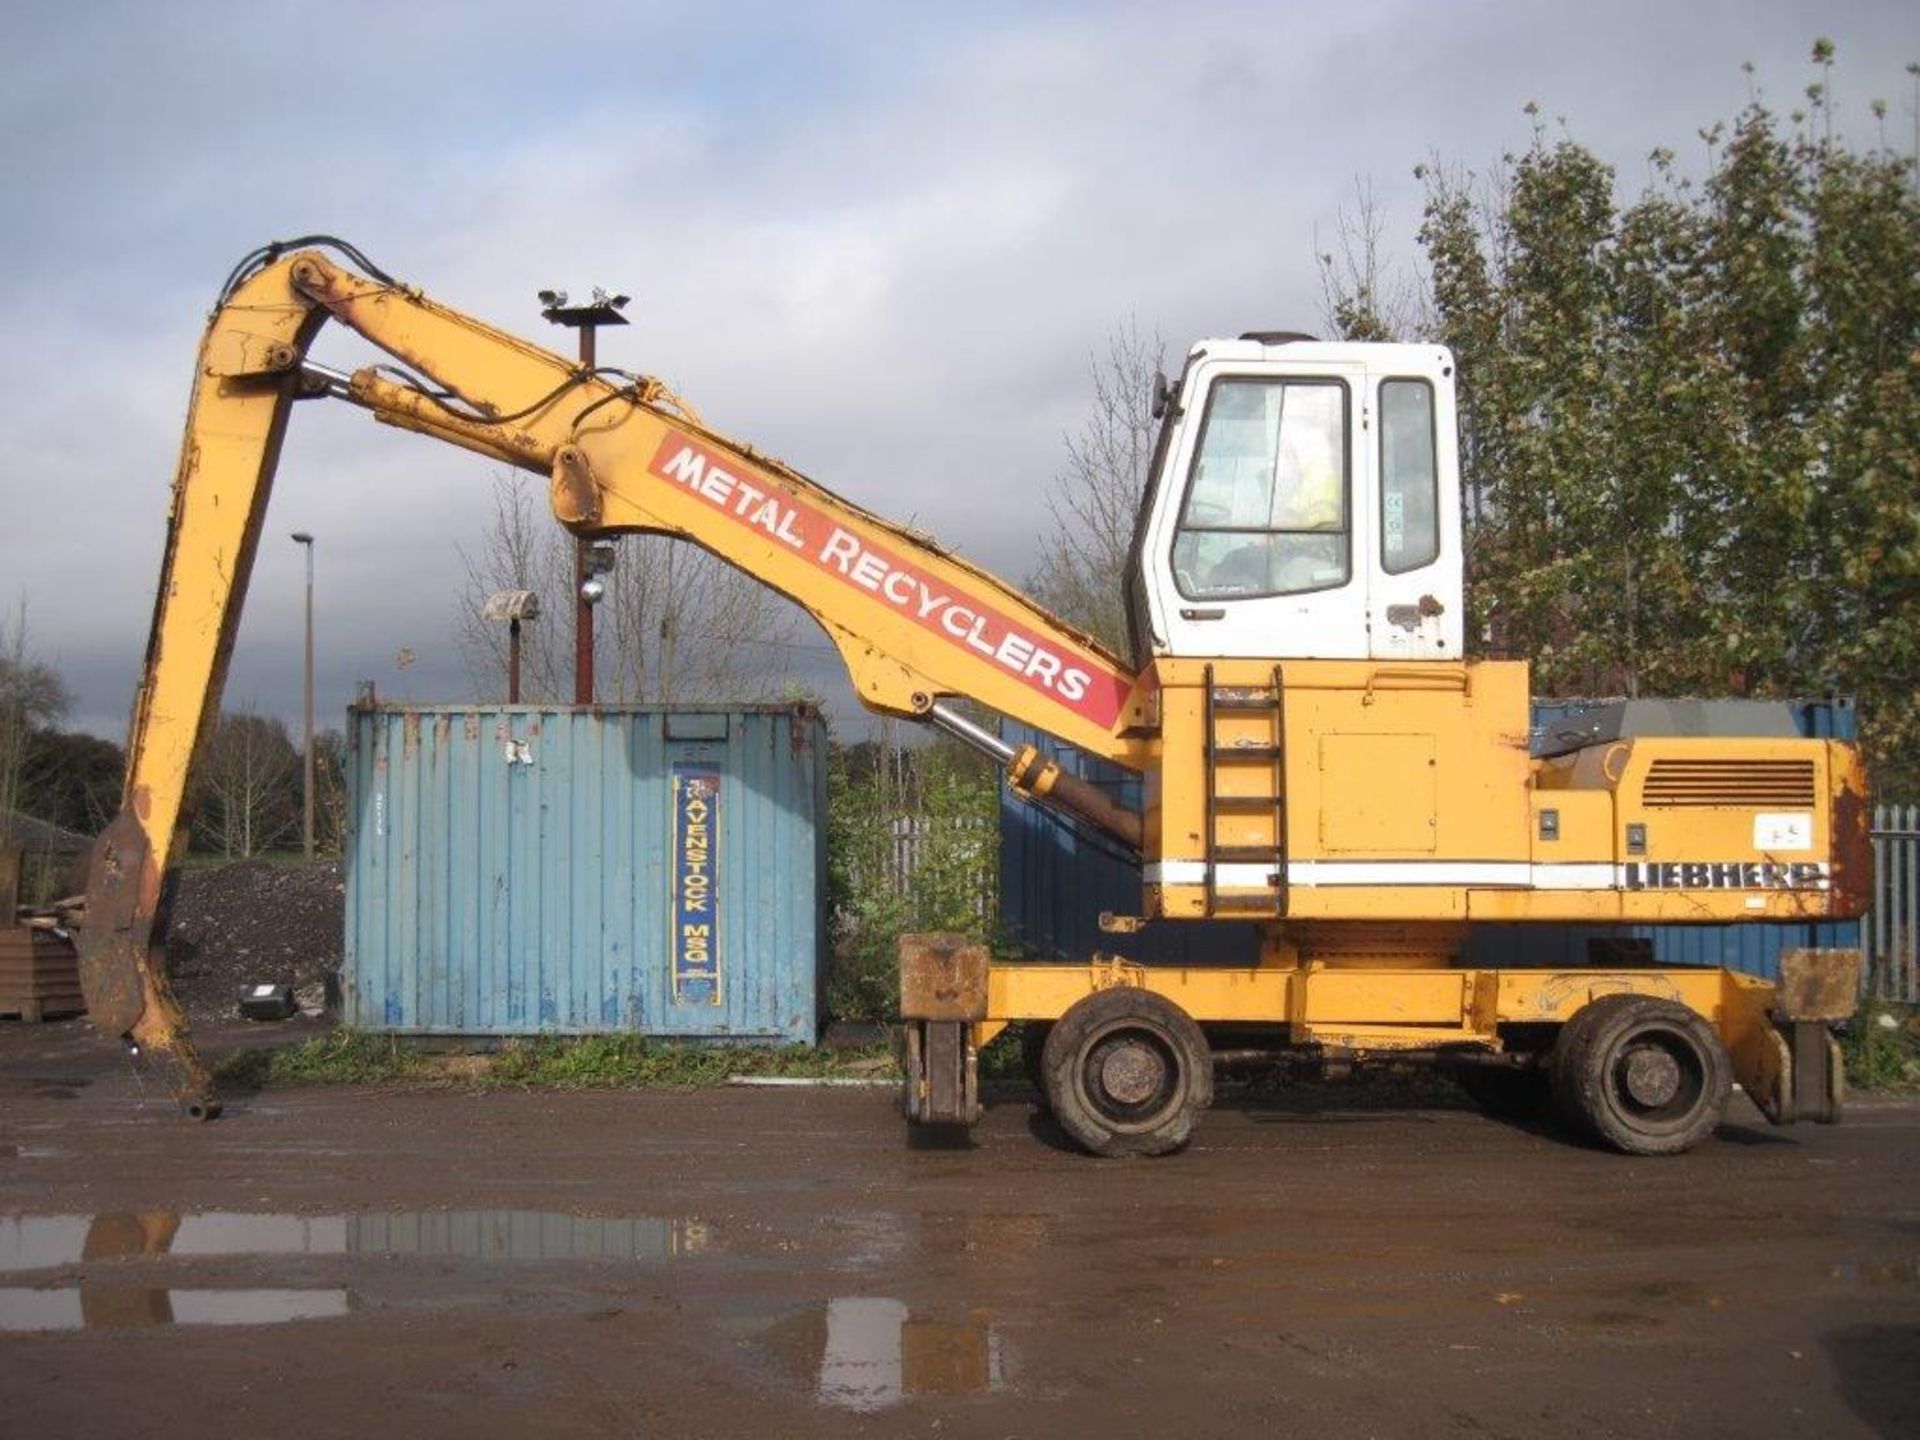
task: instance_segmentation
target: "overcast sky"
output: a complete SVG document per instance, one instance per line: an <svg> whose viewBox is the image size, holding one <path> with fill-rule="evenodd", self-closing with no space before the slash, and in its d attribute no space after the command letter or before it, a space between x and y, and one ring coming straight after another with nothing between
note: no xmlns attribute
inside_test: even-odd
<svg viewBox="0 0 1920 1440"><path fill-rule="evenodd" d="M1783 110L1799 95L1816 35L1838 40L1841 123L1869 138L1868 99L1887 97L1898 134L1910 126L1920 10L1910 3L1477 3L957 5L227 4L8 0L0 10L0 246L1 603L26 598L34 643L73 688L72 725L120 737L143 649L194 350L212 295L233 261L262 240L320 230L350 238L386 269L493 323L568 348L538 317L537 289L631 291L633 326L602 335L601 360L668 378L720 429L774 452L866 506L915 524L1016 580L1035 562L1034 505L1086 411L1088 357L1127 316L1180 351L1200 336L1320 324L1314 250L1364 175L1388 210L1394 247L1410 255L1420 196L1411 167L1431 154L1479 166L1529 141L1532 98L1639 187L1656 144L1699 164L1698 129L1744 103L1746 59ZM292 719L300 706L300 567L290 530L318 534L321 723L335 723L361 677L416 700L468 699L472 689L450 640L462 545L476 544L488 509L489 467L476 457L378 427L350 407L312 404L294 414L226 697ZM343 336L322 335L316 359L361 363Z"/></svg>

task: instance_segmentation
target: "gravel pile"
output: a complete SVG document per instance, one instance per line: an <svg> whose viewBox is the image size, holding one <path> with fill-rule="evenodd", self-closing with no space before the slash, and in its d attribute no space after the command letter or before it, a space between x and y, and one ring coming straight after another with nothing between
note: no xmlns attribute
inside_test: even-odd
<svg viewBox="0 0 1920 1440"><path fill-rule="evenodd" d="M292 984L304 1006L319 1006L327 981L339 971L343 952L344 886L339 863L330 861L289 864L253 860L185 870L180 874L166 946L168 966L178 998L192 1017L233 1017L243 988L255 984Z"/></svg>

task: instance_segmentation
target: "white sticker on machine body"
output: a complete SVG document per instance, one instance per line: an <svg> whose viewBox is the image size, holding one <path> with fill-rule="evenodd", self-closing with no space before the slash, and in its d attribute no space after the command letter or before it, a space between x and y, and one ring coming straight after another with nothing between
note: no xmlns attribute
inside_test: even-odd
<svg viewBox="0 0 1920 1440"><path fill-rule="evenodd" d="M1765 853L1788 851L1810 851L1813 847L1813 816L1809 813L1759 813L1754 816L1753 843L1755 850Z"/></svg>

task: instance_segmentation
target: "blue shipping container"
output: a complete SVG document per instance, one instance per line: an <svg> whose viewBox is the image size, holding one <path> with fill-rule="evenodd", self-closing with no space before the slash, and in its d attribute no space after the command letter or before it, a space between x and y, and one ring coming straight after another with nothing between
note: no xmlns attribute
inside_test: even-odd
<svg viewBox="0 0 1920 1440"><path fill-rule="evenodd" d="M823 994L826 732L818 713L801 706L694 711L656 707L428 707L376 705L350 711L343 1018L354 1027L402 1033L481 1035L629 1032L654 1036L813 1043Z"/></svg>
<svg viewBox="0 0 1920 1440"><path fill-rule="evenodd" d="M1003 790L1001 801L1001 923L1008 942L1042 960L1082 960L1096 951L1125 955L1149 964L1251 966L1258 959L1258 928L1246 922L1158 921L1133 936L1105 934L1097 928L1100 911L1137 914L1142 899L1139 868L1124 852ZM1535 924L1475 926L1465 956L1480 965L1578 965L1587 963L1590 939L1647 940L1658 963L1718 966L1773 979L1783 950L1807 946L1854 948L1861 944L1858 921L1790 924L1734 924L1609 927ZM1027 727L1007 722L1002 736L1013 745L1034 744L1069 771L1107 790L1117 802L1134 809L1143 803L1140 777L1091 757ZM1857 731L1851 701L1795 702L1794 713L1801 733L1813 738L1854 739ZM1604 701L1540 701L1532 706L1534 732Z"/></svg>

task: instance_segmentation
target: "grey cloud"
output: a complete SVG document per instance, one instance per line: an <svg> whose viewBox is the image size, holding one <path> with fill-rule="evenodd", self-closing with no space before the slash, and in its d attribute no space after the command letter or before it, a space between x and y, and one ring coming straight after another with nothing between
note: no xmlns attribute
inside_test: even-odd
<svg viewBox="0 0 1920 1440"><path fill-rule="evenodd" d="M539 340L536 288L601 282L633 291L635 326L603 338L606 359L666 376L722 428L775 452L865 505L915 523L1012 578L1033 563L1032 500L1059 465L1061 434L1079 423L1087 355L1129 314L1179 350L1199 335L1316 321L1313 231L1331 225L1357 174L1371 175L1402 245L1418 221L1413 165L1435 151L1473 164L1527 143L1530 97L1640 182L1640 156L1738 108L1747 57L1781 99L1797 95L1815 34L1839 40L1843 98L1860 124L1870 94L1908 95L1899 67L1920 50L1909 7L1784 5L1427 5L1379 2L1355 6L747 7L719 13L588 5L529 20L526 6L11 6L0 20L0 203L12 220L0 280L0 420L11 443L0 485L0 595L29 594L38 641L68 668L85 723L117 731L140 658L193 349L212 292L232 258L275 233L334 228L440 298ZM337 710L361 676L441 698L468 688L449 639L458 545L478 539L490 471L478 460L380 429L345 408L305 407L294 417L228 695L290 717L298 708L299 563L286 530L320 534L323 710ZM351 363L357 347L328 335L322 356ZM402 645L421 657L403 676L391 664Z"/></svg>

